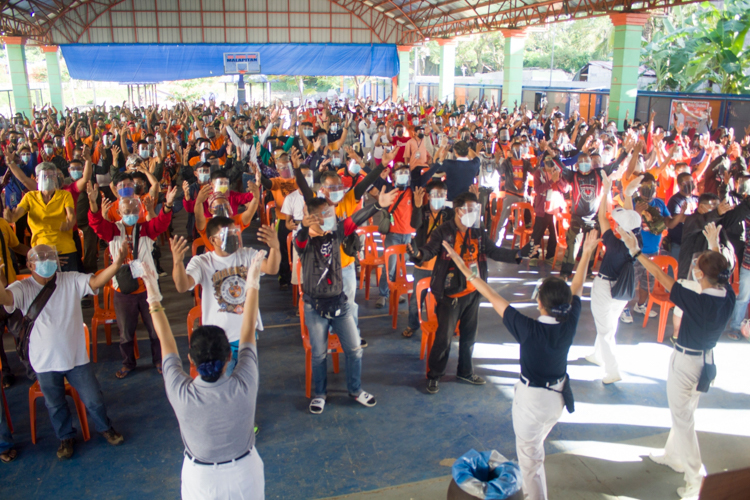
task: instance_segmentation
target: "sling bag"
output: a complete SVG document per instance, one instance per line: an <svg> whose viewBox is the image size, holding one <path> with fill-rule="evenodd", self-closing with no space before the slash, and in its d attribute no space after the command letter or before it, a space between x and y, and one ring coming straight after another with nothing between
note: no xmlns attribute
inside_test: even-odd
<svg viewBox="0 0 750 500"><path fill-rule="evenodd" d="M25 363L29 363L29 338L35 322L41 312L56 289L56 274L47 282L31 304L26 314L22 320L18 336L16 347L17 352L21 360Z"/></svg>
<svg viewBox="0 0 750 500"><path fill-rule="evenodd" d="M393 215L399 204L406 193L406 190L404 190L397 200L392 209L388 209L384 208L380 210L382 218L378 225L378 231L381 235L385 235L389 233L391 227Z"/></svg>
<svg viewBox="0 0 750 500"><path fill-rule="evenodd" d="M139 284L137 279L133 277L129 262L128 264L124 264L117 272L115 276L119 289L120 293L127 294L131 294L137 291L139 287ZM139 234L139 230L140 224L136 224L132 233L133 239L133 258L138 260Z"/></svg>

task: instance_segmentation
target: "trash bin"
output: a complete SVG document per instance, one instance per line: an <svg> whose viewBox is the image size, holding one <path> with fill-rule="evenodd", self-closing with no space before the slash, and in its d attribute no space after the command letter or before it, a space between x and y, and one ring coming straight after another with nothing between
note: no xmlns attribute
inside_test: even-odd
<svg viewBox="0 0 750 500"><path fill-rule="evenodd" d="M452 468L452 480L448 490L447 500L523 500L521 469L516 463L509 461L502 455L495 450L480 453L473 449L457 459Z"/></svg>

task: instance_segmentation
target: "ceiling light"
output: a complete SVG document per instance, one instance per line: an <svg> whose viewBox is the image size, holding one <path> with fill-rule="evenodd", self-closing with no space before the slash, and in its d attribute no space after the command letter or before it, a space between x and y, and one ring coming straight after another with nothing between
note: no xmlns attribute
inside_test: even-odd
<svg viewBox="0 0 750 500"><path fill-rule="evenodd" d="M31 17L34 17L35 15L35 14L34 10L31 10L30 13Z"/></svg>

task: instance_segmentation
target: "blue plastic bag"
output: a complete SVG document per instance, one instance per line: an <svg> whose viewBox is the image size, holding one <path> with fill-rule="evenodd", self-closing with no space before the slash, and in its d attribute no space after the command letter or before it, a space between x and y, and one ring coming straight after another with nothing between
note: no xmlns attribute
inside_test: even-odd
<svg viewBox="0 0 750 500"><path fill-rule="evenodd" d="M504 500L517 493L522 488L522 477L520 468L516 463L509 461L496 450L481 452L472 449L459 458L452 466L452 476L458 486L465 492L481 499L490 500Z"/></svg>

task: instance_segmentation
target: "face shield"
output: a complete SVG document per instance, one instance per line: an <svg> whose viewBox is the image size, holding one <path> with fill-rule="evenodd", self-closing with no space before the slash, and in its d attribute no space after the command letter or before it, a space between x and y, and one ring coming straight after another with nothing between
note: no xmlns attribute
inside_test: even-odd
<svg viewBox="0 0 750 500"><path fill-rule="evenodd" d="M51 278L59 268L58 254L55 248L45 245L37 245L28 252L28 262L32 264L34 272L43 278Z"/></svg>
<svg viewBox="0 0 750 500"><path fill-rule="evenodd" d="M409 186L410 182L410 173L408 168L403 168L394 172L394 183L397 187L401 188L405 188Z"/></svg>
<svg viewBox="0 0 750 500"><path fill-rule="evenodd" d="M119 201L118 208L123 223L128 226L134 226L138 221L143 210L143 206L139 198L123 198Z"/></svg>
<svg viewBox="0 0 750 500"><path fill-rule="evenodd" d="M219 247L224 252L230 254L235 253L238 249L242 248L241 230L233 225L233 226L221 228L215 238L219 241L215 241L214 245Z"/></svg>
<svg viewBox="0 0 750 500"><path fill-rule="evenodd" d="M334 207L329 206L323 210L320 214L322 218L322 222L320 226L321 231L326 232L333 231L336 226L336 216Z"/></svg>
<svg viewBox="0 0 750 500"><path fill-rule="evenodd" d="M339 203L343 198L346 192L346 187L342 184L334 184L330 185L324 185L324 191L331 202L335 203Z"/></svg>
<svg viewBox="0 0 750 500"><path fill-rule="evenodd" d="M212 186L215 193L219 193L224 194L228 193L229 189L229 180L225 178L215 178L212 182Z"/></svg>
<svg viewBox="0 0 750 500"><path fill-rule="evenodd" d="M41 170L37 177L37 185L39 191L55 191L58 187L58 182L57 173L52 170Z"/></svg>
<svg viewBox="0 0 750 500"><path fill-rule="evenodd" d="M291 179L293 176L292 168L289 162L281 160L278 160L276 166L276 167L280 177L283 179Z"/></svg>
<svg viewBox="0 0 750 500"><path fill-rule="evenodd" d="M210 209L211 214L216 217L225 217L230 218L234 215L230 203L226 199L222 197L218 197L211 202Z"/></svg>
<svg viewBox="0 0 750 500"><path fill-rule="evenodd" d="M461 220L462 224L468 228L475 227L479 227L479 223L480 205L476 202L468 201L461 208L457 209L460 213Z"/></svg>
<svg viewBox="0 0 750 500"><path fill-rule="evenodd" d="M447 197L447 191L439 189L434 189L430 191L430 205L433 210L438 211L444 208Z"/></svg>
<svg viewBox="0 0 750 500"><path fill-rule="evenodd" d="M134 197L135 193L135 189L133 181L129 180L119 182L116 186L117 193L120 198L130 198Z"/></svg>

